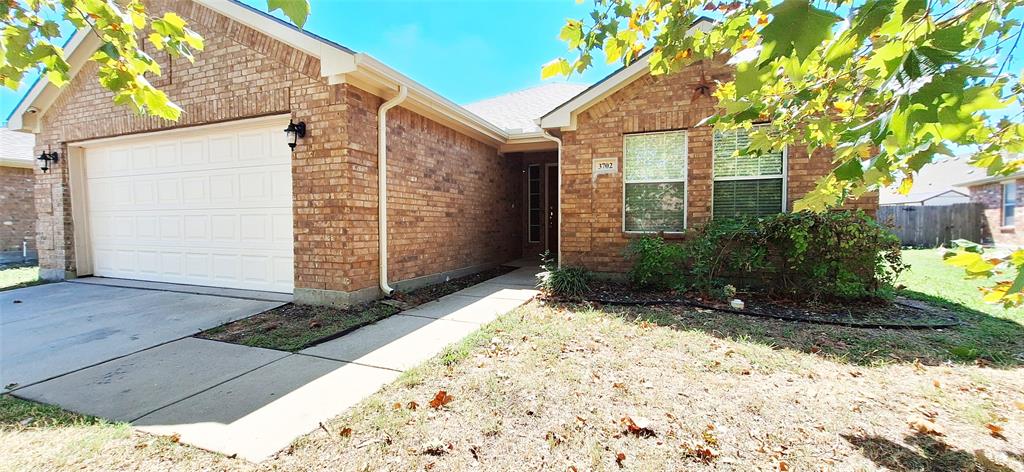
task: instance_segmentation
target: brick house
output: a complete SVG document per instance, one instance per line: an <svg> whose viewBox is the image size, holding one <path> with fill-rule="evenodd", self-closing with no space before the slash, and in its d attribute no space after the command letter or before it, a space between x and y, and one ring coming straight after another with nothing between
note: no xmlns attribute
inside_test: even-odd
<svg viewBox="0 0 1024 472"><path fill-rule="evenodd" d="M0 128L0 264L28 262L35 259L35 229L36 214L34 198L34 153L34 138L31 134L12 131L5 128Z"/></svg>
<svg viewBox="0 0 1024 472"><path fill-rule="evenodd" d="M984 242L1002 246L1019 246L1024 245L1024 215L1018 217L1016 208L1024 203L1021 193L1024 189L1024 171L1006 176L996 176L973 180L960 184L968 189L971 201L981 203L983 208L986 226L983 230ZM1010 159L1020 159L1019 155Z"/></svg>
<svg viewBox="0 0 1024 472"><path fill-rule="evenodd" d="M50 146L66 157L47 173L37 171L38 241L42 271L49 279L90 275L287 292L303 303L345 304L471 272L549 249L563 262L607 273L626 269L621 250L636 235L660 230L672 234L714 217L784 212L830 169L830 159L793 148L762 157L725 159L746 137L741 134L722 135L695 124L714 110L713 99L696 91L703 78L720 79L731 74L726 65L696 66L667 77L652 77L641 60L590 87L554 83L461 107L368 56L293 27L239 3L214 0L156 0L149 5L154 12L172 8L207 40L195 63L158 57L166 74L153 80L186 110L177 123L139 116L114 104L96 82L86 53L97 46L94 36L78 33L67 46L75 78L63 90L40 82L11 117L10 128L37 133L37 151ZM305 133L290 150L283 129L290 123L305 123ZM873 196L851 204L871 211L878 203Z"/></svg>

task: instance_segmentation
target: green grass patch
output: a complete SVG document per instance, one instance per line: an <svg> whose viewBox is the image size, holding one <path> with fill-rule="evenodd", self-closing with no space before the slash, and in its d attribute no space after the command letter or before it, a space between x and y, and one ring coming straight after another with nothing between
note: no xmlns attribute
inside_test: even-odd
<svg viewBox="0 0 1024 472"><path fill-rule="evenodd" d="M4 269L0 269L0 291L30 286L45 283L39 277L39 269L36 265L29 267L17 267Z"/></svg>
<svg viewBox="0 0 1024 472"><path fill-rule="evenodd" d="M10 395L1 395L0 400L0 430L31 428L50 428L78 426L108 425L108 421L98 418L69 412L58 407L19 399Z"/></svg>
<svg viewBox="0 0 1024 472"><path fill-rule="evenodd" d="M992 281L964 279L962 269L945 264L938 250L906 250L902 255L910 267L899 280L906 288L900 293L909 298L921 300L956 312L963 322L962 326L947 331L948 335L936 334L930 338L938 346L946 350L953 359L963 362L984 359L1006 367L1024 364L1024 308L1005 308L1001 305L983 302L980 287Z"/></svg>

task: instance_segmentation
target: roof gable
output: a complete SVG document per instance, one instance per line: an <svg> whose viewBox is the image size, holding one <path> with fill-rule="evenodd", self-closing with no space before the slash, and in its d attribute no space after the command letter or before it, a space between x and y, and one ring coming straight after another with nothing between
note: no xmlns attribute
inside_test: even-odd
<svg viewBox="0 0 1024 472"><path fill-rule="evenodd" d="M545 129L557 128L564 130L574 130L576 126L576 117L582 112L620 90L639 78L649 73L650 50L639 57L632 63L619 69L541 117L538 121L539 127ZM690 31L697 30L708 31L715 22L709 18L701 17L696 20L690 28Z"/></svg>

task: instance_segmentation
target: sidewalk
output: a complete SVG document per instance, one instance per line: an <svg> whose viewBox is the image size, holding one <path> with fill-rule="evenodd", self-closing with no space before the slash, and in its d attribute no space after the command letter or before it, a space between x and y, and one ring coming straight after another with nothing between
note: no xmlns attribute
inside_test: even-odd
<svg viewBox="0 0 1024 472"><path fill-rule="evenodd" d="M177 434L184 443L259 463L290 444L297 437L312 431L323 421L340 414L394 380L405 370L427 360L488 322L530 300L537 292L533 286L538 267L525 267L395 315L331 341L292 354L189 337L39 384L26 397L54 403L75 411L128 421L143 431L161 435Z"/></svg>

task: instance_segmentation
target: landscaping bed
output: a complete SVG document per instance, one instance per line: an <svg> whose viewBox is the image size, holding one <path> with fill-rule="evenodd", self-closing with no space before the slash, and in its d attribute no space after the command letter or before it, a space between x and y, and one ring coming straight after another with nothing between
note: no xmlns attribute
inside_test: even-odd
<svg viewBox="0 0 1024 472"><path fill-rule="evenodd" d="M674 291L639 291L627 284L607 281L596 281L590 283L590 290L581 297L586 301L612 305L685 305L740 314L785 320L859 327L910 328L943 328L955 326L961 322L952 311L920 301L898 298L893 301L881 300L839 301L800 301L784 299L774 299L757 293L744 293L736 296L746 304L742 309L735 309L726 301L693 294Z"/></svg>
<svg viewBox="0 0 1024 472"><path fill-rule="evenodd" d="M505 266L499 266L492 269L406 292L397 292L389 299L375 301L347 307L312 306L290 303L253 316L211 329L199 334L197 337L257 347L289 351L295 351L339 337L361 327L386 318L406 309L428 302L514 270Z"/></svg>

